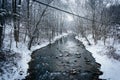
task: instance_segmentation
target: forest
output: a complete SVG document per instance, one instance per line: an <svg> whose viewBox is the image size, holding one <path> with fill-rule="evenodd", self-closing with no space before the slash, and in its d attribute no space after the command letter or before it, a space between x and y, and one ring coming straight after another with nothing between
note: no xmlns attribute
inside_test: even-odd
<svg viewBox="0 0 120 80"><path fill-rule="evenodd" d="M120 79L119 72L120 74L120 0L0 0L0 80L118 80ZM65 77L64 77L60 79L54 78L55 79L49 78L43 78L43 76L48 75L50 74L46 73L41 77L40 70L39 72L35 74L40 74L39 79L36 75L34 79L34 74L28 71L32 70L31 65L35 65L38 61L34 62L34 61L37 57L38 56L43 56L45 55L41 53L46 53L46 55L50 55L47 53L58 53L53 49L57 48L57 50L61 51L61 52L56 59L61 59L67 52L64 51L62 52L62 48L59 48L59 46L63 46L63 48L69 47L67 49L69 48L71 52L67 54L65 58L69 57L70 53L78 55L76 51L72 52L73 48L71 48L71 46L75 47L75 51L78 47L75 46L76 40L80 42L80 46L84 44L86 51L89 51L97 63L101 65L101 68L99 69L103 74L97 79L96 77L93 79L81 78L81 79L74 77L74 74L71 74L73 77L69 79ZM68 43L63 41L67 38L66 37L69 39L69 36L73 38L75 38L75 40L71 39L67 42L73 41L74 42ZM75 73L77 76L77 69L72 68L68 74L71 73ZM44 63L37 63L41 65L43 64L47 66L46 62ZM66 64L70 65L73 63L67 62ZM87 56L90 56L85 54L88 52L84 52L83 54ZM33 76L32 78L28 78L27 76ZM83 52L78 49L79 53ZM62 43L58 41L62 39ZM57 47L53 48L55 44ZM44 48L48 49L46 50L43 51ZM51 63L49 66L53 66ZM39 59L42 61L42 58ZM52 61L52 58L49 59ZM82 57L82 53L81 53L81 57ZM55 67L53 71L56 69ZM50 46L49 45L52 47L48 48ZM90 62L89 60L86 61ZM42 68L38 68L41 69L42 71ZM76 59L75 62L77 62ZM61 68L60 71L62 71ZM37 51L40 50L39 52ZM63 62L65 61L64 59ZM80 63L75 63L78 64ZM62 75L57 75L60 76Z"/></svg>

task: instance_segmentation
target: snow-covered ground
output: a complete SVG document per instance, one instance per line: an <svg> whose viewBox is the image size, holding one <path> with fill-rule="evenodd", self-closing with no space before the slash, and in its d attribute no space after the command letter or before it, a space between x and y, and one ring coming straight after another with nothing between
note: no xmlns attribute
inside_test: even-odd
<svg viewBox="0 0 120 80"><path fill-rule="evenodd" d="M51 43L48 41L43 41L45 42L41 43L41 45L36 45L31 47L31 51L34 51L43 47L47 46L47 45ZM62 34L54 37L54 39L50 42L53 43L57 40L63 37L68 35L69 34L71 33L64 33Z"/></svg>
<svg viewBox="0 0 120 80"><path fill-rule="evenodd" d="M95 45L93 41L92 36L88 36L89 41L93 44L92 45L88 45L87 41L83 38L76 36L76 39L80 40L85 45L87 50L91 52L93 56L96 60L97 62L101 64L101 71L103 71L103 75L101 76L100 77L100 78L110 80L120 80L120 74L119 76L120 72L120 61L119 60L115 60L115 59L111 57L111 59L108 55L107 57L108 47L108 46L112 46L116 49L115 53L119 55L120 55L120 43L119 43L116 41L113 46L113 39L111 39L111 38L106 40L106 45L103 44L103 41L99 40L97 44Z"/></svg>
<svg viewBox="0 0 120 80"><path fill-rule="evenodd" d="M18 43L18 48L16 47L16 43L13 38L13 35L11 35L11 31L13 30L12 27L12 25L6 25L5 36L3 43L4 43L4 49L6 50L10 48L10 45L9 45L11 41L11 51L15 52L15 54L19 55L19 57L15 57L17 58L12 61L17 65L15 66L16 65L11 65L14 63L5 62L5 67L4 65L1 69L5 72L3 73L1 73L0 76L0 80L19 80L17 79L21 80L25 78L28 74L27 71L29 67L28 63L31 59L31 53L35 50L39 49L48 45L49 43L50 42L46 40L45 39L43 43L42 41L40 45L36 45L31 47L31 50L28 50L27 45L27 43L21 42ZM57 40L64 36L66 36L70 33L64 33L60 35L53 38L55 39L52 40L52 44L53 43Z"/></svg>
<svg viewBox="0 0 120 80"><path fill-rule="evenodd" d="M18 43L18 48L16 48L16 43L13 38L13 35L10 34L14 31L11 30L13 30L12 25L6 25L5 35L4 42L4 49L9 49L10 47L10 45L9 45L12 40L11 46L11 50L17 55L20 55L14 59L14 60L16 64L16 65L12 66L14 65L8 62L4 63L5 65L5 67L0 68L3 69L4 73L0 74L0 80L10 80L21 79L19 80L26 78L24 77L28 75L27 70L29 68L28 63L31 59L31 53L35 50L39 49L48 45L49 43L49 41L48 40L44 40L44 42L41 42L40 45L35 45L31 47L31 50L28 50L27 45L27 43L21 42ZM112 46L116 49L115 53L119 55L120 55L120 43L119 43L116 41L113 46L113 39L111 38L106 40L106 47L100 39L98 42L98 44L94 45L93 38L92 40L91 36L88 36L88 38L92 44L91 46L87 45L87 43L85 39L80 37L80 38L76 36L76 40L77 39L83 42L83 43L86 47L87 50L93 53L92 55L93 55L97 62L101 64L102 65L101 67L101 71L105 72L104 73L100 78L111 80L119 80L120 78L119 74L120 72L120 62L117 60L116 60L113 58L108 57L107 53L109 53L108 50L108 46ZM67 36L70 32L66 33L62 33L64 34L57 36L53 39L51 43L53 43L57 40L64 36Z"/></svg>

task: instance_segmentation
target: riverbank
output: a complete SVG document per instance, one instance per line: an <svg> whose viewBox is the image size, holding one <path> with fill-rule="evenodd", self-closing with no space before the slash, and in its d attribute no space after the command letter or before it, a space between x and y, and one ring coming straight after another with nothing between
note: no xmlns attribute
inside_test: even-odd
<svg viewBox="0 0 120 80"><path fill-rule="evenodd" d="M94 58L95 58L97 62L101 64L101 70L103 73L102 77L101 75L100 78L110 80L116 80L120 79L119 72L120 74L120 57L119 59L120 51L120 46L119 42L115 42L113 46L113 39L111 38L112 39L108 39L106 40L106 44L105 46L102 40L99 40L97 44L95 45L93 40L91 36L88 36L88 38L92 45L88 45L87 41L83 38L81 37L76 36L76 39L80 40L85 46L87 50L91 52ZM111 46L115 48L115 53L112 54L115 54L113 55L110 54L109 50L109 46ZM114 58L114 56L115 55L117 54L119 56L116 56L118 58Z"/></svg>
<svg viewBox="0 0 120 80"><path fill-rule="evenodd" d="M33 52L32 56L32 60L29 63L29 68L28 72L30 73L26 78L25 80L98 80L99 76L103 73L98 69L100 68L100 64L96 63L95 59L94 58L91 54L84 46L81 42L75 39L75 35L71 34L66 37L63 37L55 42L55 43L49 45L43 48L37 50Z"/></svg>
<svg viewBox="0 0 120 80"><path fill-rule="evenodd" d="M1 69L2 70L0 74L0 80L13 80L17 79L21 80L25 78L28 74L27 72L28 68L29 68L28 63L31 59L31 53L35 50L39 49L48 45L49 43L50 45L49 41L45 40L38 45L36 45L32 46L31 50L28 50L27 45L27 43L21 42L18 43L18 47L16 47L16 42L14 40L13 35L10 36L12 30L13 30L11 26L13 25L6 25L6 29L7 28L5 32L4 44L4 50L5 52L6 50L5 55L9 54L8 58L6 55L6 59L8 60L0 62L0 66L2 66ZM57 40L64 36L66 36L70 33L64 33L55 37L54 38L52 41L53 44L56 40ZM10 45L9 46L11 39L12 41L11 46ZM9 48L11 47L11 49ZM12 57L9 57L10 56ZM12 61L9 61L10 60Z"/></svg>

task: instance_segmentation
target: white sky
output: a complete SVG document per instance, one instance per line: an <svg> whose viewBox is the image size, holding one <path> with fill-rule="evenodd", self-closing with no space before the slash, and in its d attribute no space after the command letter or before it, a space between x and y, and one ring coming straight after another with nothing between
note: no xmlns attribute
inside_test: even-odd
<svg viewBox="0 0 120 80"><path fill-rule="evenodd" d="M72 15L66 14L67 18L66 16L66 20L70 22L74 20Z"/></svg>
<svg viewBox="0 0 120 80"><path fill-rule="evenodd" d="M67 4L69 1L69 3L73 3L74 5L75 1L76 0L60 0L65 4Z"/></svg>

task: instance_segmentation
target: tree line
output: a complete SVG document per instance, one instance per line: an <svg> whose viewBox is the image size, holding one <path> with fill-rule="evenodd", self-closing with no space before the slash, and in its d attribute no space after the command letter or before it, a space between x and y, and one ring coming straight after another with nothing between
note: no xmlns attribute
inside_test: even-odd
<svg viewBox="0 0 120 80"><path fill-rule="evenodd" d="M120 32L119 34L120 30L119 28L120 26L120 22L119 24L120 18L120 7L119 0L108 0L110 1L106 0L86 0L85 2L84 9L88 11L85 12L88 14L84 15L93 21L88 21L81 19L83 20L79 20L78 25L79 23L78 29L79 27L79 31L78 31L81 35L85 37L89 44L90 44L90 43L86 36L90 34L92 34L92 38L94 39L95 44L97 44L97 41L101 39L104 41L104 45L105 43L107 38L112 37L117 40L120 39Z"/></svg>
<svg viewBox="0 0 120 80"><path fill-rule="evenodd" d="M0 48L4 47L3 46L3 43L2 45L5 35L4 36L6 27L5 23L6 24L11 23L13 27L13 33L12 31L11 35L15 36L13 37L16 43L16 47L18 47L18 43L21 42L27 43L28 47L29 50L33 44L40 44L39 42L44 39L51 41L52 40L54 36L61 34L70 30L76 33L77 34L81 34L88 42L90 45L90 41L87 39L87 35L91 34L94 40L95 44L97 44L97 41L101 39L103 39L105 45L105 43L107 38L109 37L113 37L116 39L120 39L119 33L120 29L119 30L120 20L120 9L119 1L117 0L85 0L84 3L79 0L75 0L75 2L74 4L69 2L68 0L65 1L68 3L64 4L60 1L62 0L37 0L43 2L49 5L55 6L56 7L60 7L60 8L74 13L74 12L78 14L79 15L82 13L84 16L85 17L92 20L92 21L87 20L82 18L72 16L74 17L74 22L67 22L65 19L66 13L50 8L46 5L42 5L37 3L33 0L0 0ZM71 27L66 27L69 26Z"/></svg>

